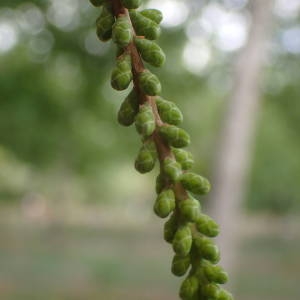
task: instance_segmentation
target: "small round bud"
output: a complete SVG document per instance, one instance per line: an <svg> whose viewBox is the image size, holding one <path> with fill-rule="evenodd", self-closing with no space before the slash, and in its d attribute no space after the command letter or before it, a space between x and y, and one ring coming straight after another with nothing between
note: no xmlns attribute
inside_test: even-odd
<svg viewBox="0 0 300 300"><path fill-rule="evenodd" d="M187 172L187 173L182 174L180 178L180 181L184 187L186 189L190 191L195 194L206 194L209 192L210 188L210 184L208 180L201 176L191 172Z"/></svg>
<svg viewBox="0 0 300 300"><path fill-rule="evenodd" d="M207 262L203 267L203 272L208 281L213 282L220 284L225 284L228 280L228 275L221 266L212 265L211 263Z"/></svg>
<svg viewBox="0 0 300 300"><path fill-rule="evenodd" d="M218 248L213 242L213 241L204 237L196 237L193 241L194 244L199 254L205 259L215 264L219 262L220 258L220 253Z"/></svg>
<svg viewBox="0 0 300 300"><path fill-rule="evenodd" d="M111 84L114 89L118 90L122 90L126 89L129 85L132 79L132 74L131 67L132 67L131 63L131 59L130 55L121 55L117 60L117 65L113 71L112 73L111 80Z"/></svg>
<svg viewBox="0 0 300 300"><path fill-rule="evenodd" d="M172 151L177 161L178 162L179 162L183 170L187 170L192 168L194 163L193 157L191 153L185 150L176 148L173 148Z"/></svg>
<svg viewBox="0 0 300 300"><path fill-rule="evenodd" d="M131 41L133 36L133 33L131 25L129 20L127 16L119 16L114 24L112 28L112 38L115 43L120 47L124 47L128 45Z"/></svg>
<svg viewBox="0 0 300 300"><path fill-rule="evenodd" d="M110 39L112 35L112 27L115 21L115 19L111 9L111 6L108 4L104 4L103 7L101 15L99 17L96 22L97 31L97 35L100 40L102 41L106 41Z"/></svg>
<svg viewBox="0 0 300 300"><path fill-rule="evenodd" d="M154 42L146 39L140 38L135 38L135 43L139 52L144 60L153 66L157 67L161 67L165 62L166 57L162 49Z"/></svg>
<svg viewBox="0 0 300 300"><path fill-rule="evenodd" d="M171 243L172 243L177 230L177 222L176 217L173 213L169 219L164 225L164 238L166 242Z"/></svg>
<svg viewBox="0 0 300 300"><path fill-rule="evenodd" d="M136 90L132 90L130 94L126 97L121 106L118 113L118 121L121 125L125 126L129 126L133 124L135 120L136 115L138 112L139 108L138 97L135 91Z"/></svg>
<svg viewBox="0 0 300 300"><path fill-rule="evenodd" d="M191 263L190 258L190 256L188 255L184 257L178 256L180 255L176 255L173 257L172 266L172 270L171 268L172 273L176 276L182 276L186 273L189 268Z"/></svg>
<svg viewBox="0 0 300 300"><path fill-rule="evenodd" d="M188 276L183 282L180 288L180 298L183 300L189 300L193 298L197 293L199 287L199 283L197 278L194 276Z"/></svg>
<svg viewBox="0 0 300 300"><path fill-rule="evenodd" d="M105 2L105 0L90 0L90 3L95 6L98 7L102 6Z"/></svg>
<svg viewBox="0 0 300 300"><path fill-rule="evenodd" d="M210 299L218 299L220 289L218 285L214 284L207 284L202 287L201 291L203 295Z"/></svg>
<svg viewBox="0 0 300 300"><path fill-rule="evenodd" d="M159 194L166 186L166 178L164 174L161 173L157 176L156 181L156 193Z"/></svg>
<svg viewBox="0 0 300 300"><path fill-rule="evenodd" d="M219 227L217 223L211 218L208 216L202 213L196 221L196 227L199 232L209 237L216 237L219 233Z"/></svg>
<svg viewBox="0 0 300 300"><path fill-rule="evenodd" d="M178 148L180 148L188 146L190 142L190 138L186 131L173 125L164 125L159 128L159 132L162 137L172 146Z"/></svg>
<svg viewBox="0 0 300 300"><path fill-rule="evenodd" d="M157 198L154 205L154 211L157 216L163 218L167 217L175 208L175 197L174 193L172 189L167 189L169 190L165 190L160 193Z"/></svg>
<svg viewBox="0 0 300 300"><path fill-rule="evenodd" d="M158 38L160 34L160 28L157 24L157 23L141 14L141 13L134 10L130 11L130 17L137 36L144 36L145 38L150 40L154 40Z"/></svg>
<svg viewBox="0 0 300 300"><path fill-rule="evenodd" d="M129 9L134 9L138 8L141 4L141 0L121 0L121 1L124 6L125 7Z"/></svg>
<svg viewBox="0 0 300 300"><path fill-rule="evenodd" d="M149 104L145 104L140 107L140 108L139 112L136 117L135 124L138 133L145 137L149 137L153 132L155 129L155 118L153 113L152 108Z"/></svg>
<svg viewBox="0 0 300 300"><path fill-rule="evenodd" d="M199 201L193 198L190 198L179 202L179 209L181 214L184 218L187 221L191 222L195 222L199 217L200 213L200 209L201 207Z"/></svg>
<svg viewBox="0 0 300 300"><path fill-rule="evenodd" d="M166 175L167 175L172 182L175 182L177 179L181 174L181 169L180 164L175 161L174 159L170 158L165 158L163 162L163 170Z"/></svg>
<svg viewBox="0 0 300 300"><path fill-rule="evenodd" d="M173 249L177 255L178 254L180 256L187 256L189 253L191 249L192 243L192 235L191 230L189 225L184 225L180 227L179 227L175 234L173 242Z"/></svg>
<svg viewBox="0 0 300 300"><path fill-rule="evenodd" d="M156 102L159 114L162 120L166 123L173 125L179 125L183 120L183 116L181 112L177 106L173 102L165 100L161 97L157 97Z"/></svg>
<svg viewBox="0 0 300 300"><path fill-rule="evenodd" d="M150 19L155 22L155 23L160 24L163 18L162 12L156 9L144 9L146 10L142 10L140 13L144 16Z"/></svg>
<svg viewBox="0 0 300 300"><path fill-rule="evenodd" d="M137 171L143 174L149 172L154 168L156 160L156 151L154 152L152 143L148 142L145 142L141 148L137 157L135 161L135 167Z"/></svg>
<svg viewBox="0 0 300 300"><path fill-rule="evenodd" d="M157 76L152 73L148 70L145 70L145 71L139 74L139 80L140 86L142 90L146 95L153 96L158 95L161 91L161 85L159 80Z"/></svg>
<svg viewBox="0 0 300 300"><path fill-rule="evenodd" d="M217 299L218 300L233 300L233 298L232 294L227 291L223 289L220 289Z"/></svg>

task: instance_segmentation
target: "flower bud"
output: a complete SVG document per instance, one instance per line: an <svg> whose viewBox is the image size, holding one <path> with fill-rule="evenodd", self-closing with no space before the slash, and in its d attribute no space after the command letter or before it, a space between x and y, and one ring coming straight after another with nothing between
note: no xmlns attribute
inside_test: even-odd
<svg viewBox="0 0 300 300"><path fill-rule="evenodd" d="M112 28L112 38L115 43L120 47L124 47L128 45L131 42L133 35L132 27L131 26L130 21L127 16L119 16L114 24Z"/></svg>
<svg viewBox="0 0 300 300"><path fill-rule="evenodd" d="M166 186L166 178L164 174L161 173L157 176L156 181L156 193L159 194Z"/></svg>
<svg viewBox="0 0 300 300"><path fill-rule="evenodd" d="M175 182L177 179L181 174L181 169L180 164L175 161L174 159L170 158L165 158L163 162L163 170L166 175L167 175L172 182Z"/></svg>
<svg viewBox="0 0 300 300"><path fill-rule="evenodd" d="M156 67L161 67L165 62L166 57L162 49L155 42L142 38L135 38L135 43L137 47L138 51L139 51L143 59L143 60Z"/></svg>
<svg viewBox="0 0 300 300"><path fill-rule="evenodd" d="M223 269L221 266L212 265L211 263L207 262L203 267L203 272L205 276L209 282L214 282L220 284L225 284L228 280L228 275Z"/></svg>
<svg viewBox="0 0 300 300"><path fill-rule="evenodd" d="M176 254L173 258L172 265L172 270L171 268L172 273L176 276L182 276L186 273L189 268L191 263L190 258L190 256L188 255L184 257L177 255Z"/></svg>
<svg viewBox="0 0 300 300"><path fill-rule="evenodd" d="M177 106L173 102L165 100L161 97L157 97L156 102L159 114L163 122L173 125L179 125L183 120L183 116L181 112Z"/></svg>
<svg viewBox="0 0 300 300"><path fill-rule="evenodd" d="M130 11L130 17L137 36L143 36L147 39L150 40L154 40L158 38L160 34L160 28L157 23L141 14L142 13L132 10L134 11Z"/></svg>
<svg viewBox="0 0 300 300"><path fill-rule="evenodd" d="M119 110L118 115L118 121L121 125L125 126L129 126L133 124L135 120L136 114L138 113L139 107L139 102L138 104L139 99L134 89L131 92L126 98L123 102Z"/></svg>
<svg viewBox="0 0 300 300"><path fill-rule="evenodd" d="M195 222L199 217L200 213L200 209L201 207L199 201L193 198L189 198L179 202L179 209L181 214L185 220L191 222Z"/></svg>
<svg viewBox="0 0 300 300"><path fill-rule="evenodd" d="M100 40L102 41L106 41L110 39L112 35L112 27L115 21L115 18L112 12L111 7L109 4L104 4L103 7L101 15L99 17L96 22L97 31L97 35Z"/></svg>
<svg viewBox="0 0 300 300"><path fill-rule="evenodd" d="M210 299L218 299L220 289L218 285L209 283L211 284L204 285L201 290L202 294L205 296Z"/></svg>
<svg viewBox="0 0 300 300"><path fill-rule="evenodd" d="M174 193L172 189L168 189L161 192L158 196L154 205L154 211L157 216L163 218L167 217L175 208L175 197Z"/></svg>
<svg viewBox="0 0 300 300"><path fill-rule="evenodd" d="M177 222L176 217L173 213L169 219L164 225L164 238L166 242L171 243L172 243L177 230Z"/></svg>
<svg viewBox="0 0 300 300"><path fill-rule="evenodd" d="M209 237L216 237L219 233L219 227L217 223L211 218L208 216L202 213L196 221L196 227L199 232Z"/></svg>
<svg viewBox="0 0 300 300"><path fill-rule="evenodd" d="M205 178L201 176L191 172L187 172L187 173L182 174L180 178L180 182L181 182L184 188L190 191L195 194L206 194L208 193L210 189L210 185L209 181Z"/></svg>
<svg viewBox="0 0 300 300"><path fill-rule="evenodd" d="M233 298L232 294L223 289L220 289L217 299L218 300L233 300Z"/></svg>
<svg viewBox="0 0 300 300"><path fill-rule="evenodd" d="M178 148L186 147L190 142L190 138L187 132L182 129L177 127L173 125L164 125L159 128L159 132L162 137L172 146Z"/></svg>
<svg viewBox="0 0 300 300"><path fill-rule="evenodd" d="M184 225L180 227L179 227L175 234L173 242L173 249L177 255L178 254L180 256L187 256L189 253L191 249L192 243L192 235L191 230L189 225Z"/></svg>
<svg viewBox="0 0 300 300"><path fill-rule="evenodd" d="M125 7L129 9L134 9L138 8L141 4L141 0L121 0L121 1L124 6Z"/></svg>
<svg viewBox="0 0 300 300"><path fill-rule="evenodd" d="M105 0L90 0L90 3L95 6L98 7L102 6L105 2Z"/></svg>
<svg viewBox="0 0 300 300"><path fill-rule="evenodd" d="M216 263L220 260L220 253L218 248L211 240L204 237L196 237L193 241L196 248L199 254L205 259L215 264Z"/></svg>
<svg viewBox="0 0 300 300"><path fill-rule="evenodd" d="M160 24L163 18L162 12L156 9L144 9L146 10L142 10L140 13L144 16L150 19L155 22L155 23Z"/></svg>
<svg viewBox="0 0 300 300"><path fill-rule="evenodd" d="M191 153L182 149L173 148L172 151L177 161L178 162L179 162L183 170L187 170L192 168L194 163L193 157Z"/></svg>
<svg viewBox="0 0 300 300"><path fill-rule="evenodd" d="M143 174L149 172L154 168L156 160L156 152L153 151L153 147L150 142L145 142L141 148L137 157L135 161L135 169L139 172Z"/></svg>
<svg viewBox="0 0 300 300"><path fill-rule="evenodd" d="M149 104L145 104L141 106L139 111L136 117L135 124L138 133L145 137L149 137L153 132L155 129L155 118L153 113L152 108Z"/></svg>
<svg viewBox="0 0 300 300"><path fill-rule="evenodd" d="M122 90L126 89L129 85L132 79L131 63L131 59L130 55L121 55L117 60L117 65L113 71L111 77L111 84L114 89L118 90Z"/></svg>
<svg viewBox="0 0 300 300"><path fill-rule="evenodd" d="M197 293L199 287L199 283L197 278L194 276L188 276L183 282L180 288L180 298L183 300L188 300L193 299L193 298Z"/></svg>
<svg viewBox="0 0 300 300"><path fill-rule="evenodd" d="M153 96L158 95L161 91L161 85L159 80L157 76L152 73L148 70L145 70L145 71L139 74L139 80L140 86L142 90L146 95Z"/></svg>

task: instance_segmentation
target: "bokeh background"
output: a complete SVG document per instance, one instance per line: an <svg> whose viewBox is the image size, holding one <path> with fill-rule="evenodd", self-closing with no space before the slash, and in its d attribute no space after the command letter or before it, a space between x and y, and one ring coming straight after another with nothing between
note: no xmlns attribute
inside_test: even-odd
<svg viewBox="0 0 300 300"><path fill-rule="evenodd" d="M162 239L163 222L152 214L155 176L158 170L146 175L136 174L133 163L141 141L133 128L123 128L117 124L116 115L121 102L128 91L120 93L111 89L109 81L115 53L114 45L97 41L94 24L99 12L86 0L0 0L0 276L0 298L4 300L51 300L124 299L139 300L178 299L177 293L180 281L170 273L172 250ZM224 180L230 178L237 185L238 193L229 188L223 197L202 199L204 210L220 215L213 203L223 203L221 214L230 225L224 227L223 236L231 241L230 228L235 228L236 238L226 245L223 256L234 252L234 260L230 263L231 283L230 288L239 300L295 300L300 298L299 278L300 274L300 227L299 216L300 200L300 0L234 0L204 1L155 0L144 2L145 6L161 9L165 17L162 24L163 32L159 42L167 54L167 62L164 68L155 71L161 78L164 97L177 103L184 113L185 119L183 126L192 135L191 149L197 162L194 169L213 181L213 195L219 195L222 163L228 161L228 153L236 153L235 165L240 173L225 173ZM250 84L251 98L257 105L242 117L229 113L234 96ZM226 144L230 139L230 122L235 122L236 133L244 146ZM264 12L269 21L268 30L264 30L265 24L259 24L259 15ZM257 67L254 78L247 76L253 60ZM252 56L258 48L263 59ZM239 60L241 56L249 54L249 59ZM223 128L229 129L224 140ZM271 8L266 10L264 6L267 1ZM228 198L236 202L227 205ZM251 124L243 127L244 120ZM248 82L243 86L241 78Z"/></svg>

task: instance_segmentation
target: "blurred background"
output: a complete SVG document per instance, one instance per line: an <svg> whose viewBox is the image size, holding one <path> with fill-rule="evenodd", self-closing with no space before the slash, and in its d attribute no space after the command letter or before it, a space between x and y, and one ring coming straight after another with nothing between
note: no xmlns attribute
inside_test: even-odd
<svg viewBox="0 0 300 300"><path fill-rule="evenodd" d="M133 162L141 142L134 128L121 128L115 119L121 101L128 92L116 92L110 86L110 74L114 61L115 50L113 44L98 42L95 32L95 20L100 12L85 0L1 0L0 7L0 264L0 298L4 300L49 300L124 299L139 300L178 299L177 292L181 281L171 274L172 249L162 239L163 222L151 213L155 196L154 183L158 170L146 175L136 174ZM159 42L167 54L167 62L163 69L153 70L161 77L164 98L177 102L185 117L183 126L191 134L192 142L190 148L196 159L195 170L209 178L213 185L211 195L201 199L203 210L214 215L223 228L218 242L222 248L223 262L231 276L230 289L239 300L294 300L299 299L300 251L299 197L300 193L300 0L233 0L205 1L153 0L145 3L145 7L158 8L164 12L163 33Z"/></svg>

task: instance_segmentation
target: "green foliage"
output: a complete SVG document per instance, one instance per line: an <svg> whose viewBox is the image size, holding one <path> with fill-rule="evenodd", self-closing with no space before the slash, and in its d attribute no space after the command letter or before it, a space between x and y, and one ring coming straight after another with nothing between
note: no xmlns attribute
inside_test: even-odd
<svg viewBox="0 0 300 300"><path fill-rule="evenodd" d="M219 233L219 227L217 223L210 217L204 214L200 214L196 221L196 226L198 231L206 236L211 237L216 237Z"/></svg>
<svg viewBox="0 0 300 300"><path fill-rule="evenodd" d="M199 219L200 213L200 209L201 207L199 201L193 198L189 198L179 203L179 209L182 216L187 222L195 222Z"/></svg>
<svg viewBox="0 0 300 300"><path fill-rule="evenodd" d="M156 9L144 9L146 10L142 10L140 13L144 16L158 24L160 24L163 18L163 16L161 12L162 11L160 11Z"/></svg>
<svg viewBox="0 0 300 300"><path fill-rule="evenodd" d="M157 198L154 205L154 211L157 216L163 218L167 217L175 208L175 197L174 193L172 189L167 189L169 190L165 190L160 193Z"/></svg>
<svg viewBox="0 0 300 300"><path fill-rule="evenodd" d="M180 181L184 187L186 189L190 191L195 194L200 194L198 195L206 194L209 192L210 188L210 184L208 180L201 176L197 174L191 172L187 172L183 174L182 174L180 178Z"/></svg>
<svg viewBox="0 0 300 300"><path fill-rule="evenodd" d="M143 174L149 172L154 168L157 157L157 155L154 143L152 141L148 141L143 144L141 148L135 161L135 167L137 171Z"/></svg>
<svg viewBox="0 0 300 300"><path fill-rule="evenodd" d="M154 132L155 128L155 120L151 105L149 104L145 104L141 106L135 120L135 125L138 132L140 134L144 137L148 137Z"/></svg>
<svg viewBox="0 0 300 300"><path fill-rule="evenodd" d="M176 232L174 236L174 238L172 242L174 252L178 255L184 257L188 255L191 249L192 243L192 234L190 226L186 224L179 227Z"/></svg>
<svg viewBox="0 0 300 300"><path fill-rule="evenodd" d="M138 8L141 4L142 1L140 0L121 0L122 4L127 8L130 9L134 9Z"/></svg>
<svg viewBox="0 0 300 300"><path fill-rule="evenodd" d="M166 175L171 182L175 182L177 180L181 173L181 169L180 164L173 159L171 158L165 158L162 165L164 175Z"/></svg>
<svg viewBox="0 0 300 300"><path fill-rule="evenodd" d="M119 110L118 115L118 121L121 125L125 126L129 126L133 124L135 120L137 114L139 110L139 107L138 98L135 90L133 89L123 102Z"/></svg>
<svg viewBox="0 0 300 300"><path fill-rule="evenodd" d="M189 268L191 263L190 258L190 256L188 255L184 257L183 257L179 255L174 255L172 263L172 268L171 270L174 275L179 277L185 275Z"/></svg>

